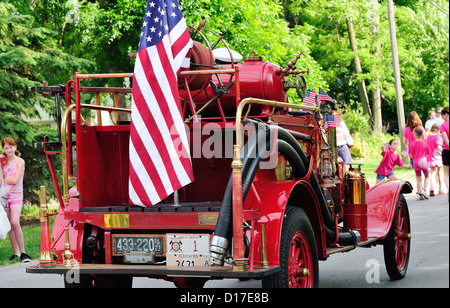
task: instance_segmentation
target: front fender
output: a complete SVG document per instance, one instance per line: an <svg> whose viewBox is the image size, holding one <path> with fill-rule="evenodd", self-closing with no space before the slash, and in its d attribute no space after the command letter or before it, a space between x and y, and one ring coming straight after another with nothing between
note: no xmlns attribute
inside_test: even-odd
<svg viewBox="0 0 450 308"><path fill-rule="evenodd" d="M368 237L376 237L382 239L387 235L393 221L397 202L400 194L411 193L413 188L409 182L400 180L394 180L392 181L383 181L367 190L366 195L366 201L368 208Z"/></svg>

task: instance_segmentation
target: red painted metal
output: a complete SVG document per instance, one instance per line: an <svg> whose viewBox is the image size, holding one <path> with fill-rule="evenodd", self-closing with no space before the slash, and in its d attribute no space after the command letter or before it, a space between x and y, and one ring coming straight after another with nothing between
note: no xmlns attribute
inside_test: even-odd
<svg viewBox="0 0 450 308"><path fill-rule="evenodd" d="M264 61L246 61L235 66L239 73L239 76L236 75L236 86L240 85L240 94L237 87L230 88L229 93L220 97L221 108L226 116L235 116L237 105L239 101L237 103L236 97L243 99L251 97L257 97L263 99L283 102L287 101L287 93L284 89L285 76L281 72L281 68L272 63ZM197 110L201 108L209 99L215 95L212 87L208 87L205 91L198 94L193 99ZM267 106L253 106L252 111L250 115L259 115L268 116L272 110ZM219 116L218 109L214 106L210 106L202 113L202 117ZM221 82L226 85L235 76L227 74L220 74ZM187 100L190 94L184 90L180 90L180 97ZM216 85L220 84L217 77L213 74L212 80ZM230 66L224 66L225 69L233 68Z"/></svg>
<svg viewBox="0 0 450 308"><path fill-rule="evenodd" d="M354 230L359 232L361 236L361 241L366 241L368 238L368 232L367 209L367 204L343 204L343 208L344 230Z"/></svg>
<svg viewBox="0 0 450 308"><path fill-rule="evenodd" d="M48 217L43 218L42 216L41 218L40 246L41 258L39 265L41 267L53 267L56 265L51 258L51 252L50 233L49 226ZM46 256L45 260L41 260L43 256Z"/></svg>
<svg viewBox="0 0 450 308"><path fill-rule="evenodd" d="M398 180L396 181L385 181L371 187L366 193L366 202L368 206L368 237L385 238L388 233L393 221L396 207L396 204L400 194L404 189L407 193L413 191L410 183L404 181Z"/></svg>
<svg viewBox="0 0 450 308"><path fill-rule="evenodd" d="M233 259L244 259L243 223L238 223L244 221L243 213L242 211L243 207L242 192L242 177L240 172L233 172L233 234Z"/></svg>
<svg viewBox="0 0 450 308"><path fill-rule="evenodd" d="M407 217L407 210L404 203L399 203L397 208L396 213L394 224L395 224L395 254L397 262L398 271L402 271L407 263L409 250L410 240L407 236L410 230L409 221Z"/></svg>
<svg viewBox="0 0 450 308"><path fill-rule="evenodd" d="M288 259L288 280L290 288L311 288L313 284L313 279L314 275L313 270L313 263L310 245L306 236L303 232L298 231L294 235L291 241L290 245L290 249ZM304 269L310 270L309 271L308 275L304 276L298 274Z"/></svg>

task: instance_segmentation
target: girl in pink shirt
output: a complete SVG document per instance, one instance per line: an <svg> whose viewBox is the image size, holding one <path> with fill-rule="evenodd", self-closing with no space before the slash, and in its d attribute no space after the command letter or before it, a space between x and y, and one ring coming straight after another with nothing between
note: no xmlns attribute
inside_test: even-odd
<svg viewBox="0 0 450 308"><path fill-rule="evenodd" d="M438 124L433 124L430 130L430 133L427 138L428 151L429 155L427 156L428 166L430 169L430 196L434 196L434 182L436 181L439 188L439 194L443 194L441 187L440 173L440 169L442 166L442 148L443 140L439 133L440 128Z"/></svg>
<svg viewBox="0 0 450 308"><path fill-rule="evenodd" d="M25 168L25 161L19 157L19 153L17 150L17 145L14 139L10 137L7 137L2 140L2 149L4 153L1 158L6 158L5 163L1 165L4 183L7 193L7 204L5 209L11 224L11 229L9 233L9 237L11 244L14 253L9 260L12 261L17 259L23 262L28 262L32 261L25 251L23 233L20 224L20 218L23 202L23 180Z"/></svg>
<svg viewBox="0 0 450 308"><path fill-rule="evenodd" d="M413 159L413 166L415 171L417 184L417 192L419 196L418 200L429 199L426 190L429 183L429 174L427 158L428 152L428 147L427 143L423 140L423 136L424 132L420 127L416 127L414 130L415 141L410 144L409 152ZM422 172L425 178L422 186L422 184Z"/></svg>
<svg viewBox="0 0 450 308"><path fill-rule="evenodd" d="M382 160L379 165L375 172L377 174L377 178L376 183L382 182L386 176L390 180L396 180L397 178L393 172L394 167L397 166L411 169L411 166L405 166L400 156L397 152L399 145L399 141L396 139L392 139L388 144L384 143L382 146L382 151L381 155L383 156Z"/></svg>
<svg viewBox="0 0 450 308"><path fill-rule="evenodd" d="M414 132L415 128L420 127L423 131L423 139L425 139L427 135L426 134L425 129L419 116L416 111L412 111L408 116L406 124L406 127L403 136L403 144L408 148L415 140ZM408 150L410 158L411 165L414 166L413 163L413 157L411 151Z"/></svg>

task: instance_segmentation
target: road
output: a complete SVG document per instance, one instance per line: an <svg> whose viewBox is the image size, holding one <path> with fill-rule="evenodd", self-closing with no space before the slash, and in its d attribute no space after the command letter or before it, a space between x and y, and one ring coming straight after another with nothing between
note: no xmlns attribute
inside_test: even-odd
<svg viewBox="0 0 450 308"><path fill-rule="evenodd" d="M436 196L426 201L416 201L416 194L406 195L410 212L412 231L411 254L407 276L401 281L391 281L385 271L382 245L372 248L360 248L350 252L332 255L327 261L320 262L320 288L449 288L449 204L447 195ZM25 273L26 267L37 264L36 259L28 264L17 264L0 267L0 288L63 288L63 277L59 275L51 275L29 274ZM207 282L205 288L261 288L261 281L216 280ZM174 288L173 283L162 280L143 278L135 278L133 282L133 288Z"/></svg>

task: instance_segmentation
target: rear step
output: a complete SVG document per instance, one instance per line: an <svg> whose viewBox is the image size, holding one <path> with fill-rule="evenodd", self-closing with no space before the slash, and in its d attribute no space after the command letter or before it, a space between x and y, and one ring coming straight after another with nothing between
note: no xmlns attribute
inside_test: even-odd
<svg viewBox="0 0 450 308"><path fill-rule="evenodd" d="M36 266L26 268L26 273L51 274L65 274L69 271L77 271L78 274L97 274L120 275L143 276L159 276L164 275L169 277L173 276L180 277L199 277L222 278L245 278L256 279L279 272L280 267L261 268L257 267L243 271L235 271L230 267L220 267L216 266L208 267L182 267L154 265L133 265L133 266L121 264L80 264L73 267L66 267L59 264L54 267L48 268Z"/></svg>

